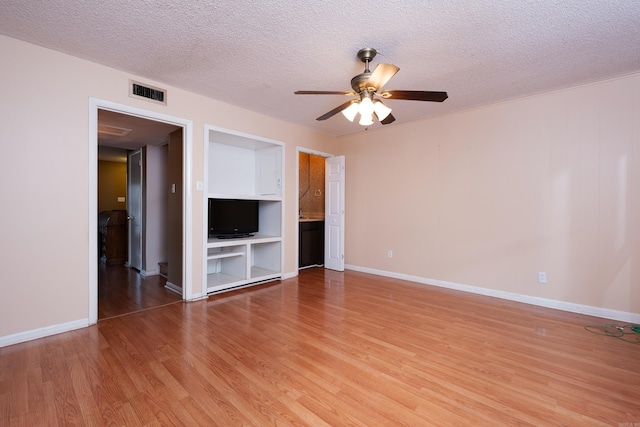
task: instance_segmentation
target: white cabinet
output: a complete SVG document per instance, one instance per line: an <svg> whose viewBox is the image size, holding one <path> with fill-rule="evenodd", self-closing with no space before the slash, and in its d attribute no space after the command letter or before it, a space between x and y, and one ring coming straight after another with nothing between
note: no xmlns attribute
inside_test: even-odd
<svg viewBox="0 0 640 427"><path fill-rule="evenodd" d="M207 266L206 285L208 293L217 292L281 277L282 273L282 237L257 237L238 239L208 239L206 259Z"/></svg>
<svg viewBox="0 0 640 427"><path fill-rule="evenodd" d="M280 278L283 271L283 159L283 143L259 137L207 126L205 130L205 155L206 197L204 205L206 210L209 198L258 200L259 204L259 231L251 237L224 239L210 238L206 235L208 228L206 222L204 240L206 293L214 293ZM205 216L208 220L208 211Z"/></svg>
<svg viewBox="0 0 640 427"><path fill-rule="evenodd" d="M277 200L282 200L282 146L262 140L251 140L245 141L235 138L231 140L220 135L220 132L210 131L208 135L216 138L209 140L208 164L209 168L208 181L208 189L210 196L225 198L251 198Z"/></svg>

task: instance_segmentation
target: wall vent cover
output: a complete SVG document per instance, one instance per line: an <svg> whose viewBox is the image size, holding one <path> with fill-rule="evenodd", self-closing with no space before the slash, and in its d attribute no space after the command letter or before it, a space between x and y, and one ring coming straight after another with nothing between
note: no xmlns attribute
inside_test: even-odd
<svg viewBox="0 0 640 427"><path fill-rule="evenodd" d="M167 92L166 90L131 80L129 82L129 96L136 98L140 98L157 103L164 105L167 105Z"/></svg>
<svg viewBox="0 0 640 427"><path fill-rule="evenodd" d="M132 130L132 129L100 124L98 126L98 134L105 134L115 136L123 137L129 134Z"/></svg>

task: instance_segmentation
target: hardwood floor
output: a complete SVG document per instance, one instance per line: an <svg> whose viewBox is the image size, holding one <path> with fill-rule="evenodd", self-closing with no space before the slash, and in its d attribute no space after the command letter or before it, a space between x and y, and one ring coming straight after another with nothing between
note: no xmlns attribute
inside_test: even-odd
<svg viewBox="0 0 640 427"><path fill-rule="evenodd" d="M100 320L159 306L183 300L181 296L165 287L166 279L158 275L143 278L135 269L125 267L121 265L108 266L102 259L99 263L98 292L98 319Z"/></svg>
<svg viewBox="0 0 640 427"><path fill-rule="evenodd" d="M587 332L584 325L612 323L601 319L405 282L351 271L343 273L315 268L302 270L297 278L219 295L191 303L182 302L102 321L95 326L0 349L0 425L214 425L397 426L640 426L640 345Z"/></svg>

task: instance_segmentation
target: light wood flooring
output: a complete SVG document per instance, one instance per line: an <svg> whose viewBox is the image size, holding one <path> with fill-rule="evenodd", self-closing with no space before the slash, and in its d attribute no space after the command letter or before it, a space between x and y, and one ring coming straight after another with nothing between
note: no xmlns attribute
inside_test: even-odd
<svg viewBox="0 0 640 427"><path fill-rule="evenodd" d="M315 268L300 271L299 277L218 295L192 303L180 302L102 321L91 327L0 349L0 426L125 425L288 426L640 426L640 345L585 331L586 324L605 324L611 321L349 271L342 273Z"/></svg>

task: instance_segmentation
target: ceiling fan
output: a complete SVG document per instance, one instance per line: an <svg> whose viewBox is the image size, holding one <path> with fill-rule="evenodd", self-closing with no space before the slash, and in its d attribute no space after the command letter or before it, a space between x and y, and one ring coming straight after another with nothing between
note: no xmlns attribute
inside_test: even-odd
<svg viewBox="0 0 640 427"><path fill-rule="evenodd" d="M392 64L378 64L372 73L369 68L370 61L376 56L377 52L374 48L364 48L358 51L357 56L365 65L364 72L352 78L351 83L353 90L349 92L333 91L295 91L295 95L336 95L357 96L358 98L347 101L316 119L320 121L325 120L340 112L352 123L356 115L360 113L360 125L367 126L373 124L375 116L384 125L395 121L390 108L384 105L376 96L385 99L410 100L438 102L443 102L448 96L446 92L401 90L386 90L382 91L382 87L399 71L399 67Z"/></svg>

